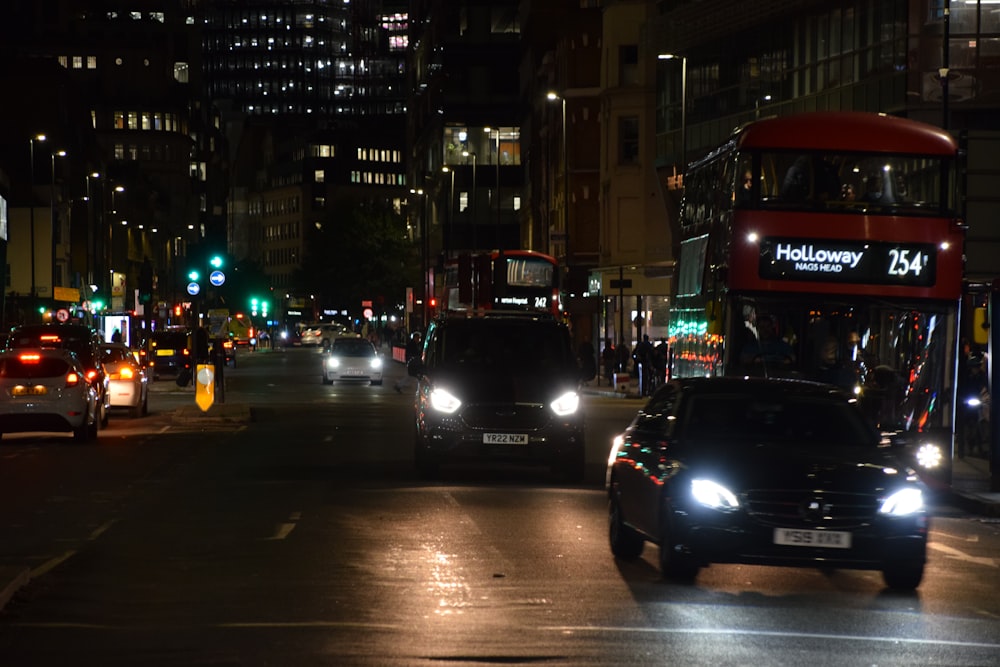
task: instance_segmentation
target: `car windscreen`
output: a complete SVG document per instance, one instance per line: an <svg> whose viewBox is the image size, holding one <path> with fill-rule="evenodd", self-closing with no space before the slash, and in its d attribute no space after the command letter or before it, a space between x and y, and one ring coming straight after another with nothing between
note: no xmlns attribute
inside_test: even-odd
<svg viewBox="0 0 1000 667"><path fill-rule="evenodd" d="M689 396L682 408L678 434L690 441L724 441L736 443L783 442L796 442L806 446L850 445L855 446L876 447L878 443L877 433L868 426L860 412L847 402L837 401L806 396L733 394L718 393Z"/></svg>
<svg viewBox="0 0 1000 667"><path fill-rule="evenodd" d="M0 359L0 377L7 379L29 379L63 377L71 367L65 360L51 357L34 357L28 360L15 356Z"/></svg>
<svg viewBox="0 0 1000 667"><path fill-rule="evenodd" d="M359 357L374 356L374 350L371 344L365 339L359 339L341 338L334 341L332 348L332 353L336 355Z"/></svg>
<svg viewBox="0 0 1000 667"><path fill-rule="evenodd" d="M567 336L556 326L514 322L492 321L470 322L445 327L439 340L440 350L439 357L445 367L459 369L508 370L548 372L565 372L574 368L575 362Z"/></svg>

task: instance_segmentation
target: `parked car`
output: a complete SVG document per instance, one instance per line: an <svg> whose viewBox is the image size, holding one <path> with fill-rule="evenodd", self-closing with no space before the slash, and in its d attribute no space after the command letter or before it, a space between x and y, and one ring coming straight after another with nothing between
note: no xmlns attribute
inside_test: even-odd
<svg viewBox="0 0 1000 667"><path fill-rule="evenodd" d="M383 381L383 361L371 342L361 338L342 338L334 338L329 352L324 354L322 363L324 384L331 384L337 381L361 381L368 382L372 385L381 385Z"/></svg>
<svg viewBox="0 0 1000 667"><path fill-rule="evenodd" d="M122 343L103 343L101 347L102 359L109 381L109 400L111 408L126 408L132 418L146 415L148 411L148 384L146 371L138 362L132 350Z"/></svg>
<svg viewBox="0 0 1000 667"><path fill-rule="evenodd" d="M549 316L526 313L504 314L497 313L481 317L443 317L433 321L427 330L422 355L408 362L408 373L418 379L415 406L416 431L415 458L418 471L427 476L435 475L442 464L467 462L520 464L531 466L547 466L556 476L578 482L584 475L584 423L579 394L581 373L566 325Z"/></svg>
<svg viewBox="0 0 1000 667"><path fill-rule="evenodd" d="M20 432L71 432L77 441L89 441L97 436L100 419L98 390L86 377L86 371L75 354L67 349L22 347L17 349L0 352L0 434Z"/></svg>
<svg viewBox="0 0 1000 667"><path fill-rule="evenodd" d="M710 563L880 570L888 588L915 589L923 579L929 524L924 502L926 487L861 413L852 397L829 385L795 380L714 377L671 381L658 390L613 444L607 474L610 549L617 558L637 559L646 541L659 545L659 564L665 576L691 580Z"/></svg>
<svg viewBox="0 0 1000 667"><path fill-rule="evenodd" d="M301 333L301 345L307 347L319 347L326 348L330 347L335 339L342 337L348 337L357 338L359 335L343 326L339 324L324 324L308 328Z"/></svg>
<svg viewBox="0 0 1000 667"><path fill-rule="evenodd" d="M193 362L189 332L185 330L171 330L156 330L150 334L147 342L148 348L147 359L152 379L156 380L162 377L175 376L181 373L191 372Z"/></svg>
<svg viewBox="0 0 1000 667"><path fill-rule="evenodd" d="M52 348L65 349L74 353L82 366L86 377L98 394L98 416L101 427L107 426L110 409L107 375L101 361L100 344L104 341L97 330L87 325L75 323L45 323L47 324L24 325L12 329L8 343L9 349L38 348Z"/></svg>

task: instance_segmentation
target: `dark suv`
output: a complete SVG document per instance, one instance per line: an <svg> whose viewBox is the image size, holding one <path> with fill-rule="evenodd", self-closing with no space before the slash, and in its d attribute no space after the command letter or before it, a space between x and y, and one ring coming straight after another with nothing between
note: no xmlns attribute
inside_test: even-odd
<svg viewBox="0 0 1000 667"><path fill-rule="evenodd" d="M98 396L97 409L101 427L107 426L110 408L108 386L109 382L102 364L100 346L103 341L98 331L88 325L72 323L48 323L15 327L9 335L7 347L11 349L26 348L59 348L68 350L74 353L85 370L88 381L94 386Z"/></svg>
<svg viewBox="0 0 1000 667"><path fill-rule="evenodd" d="M523 313L516 315L493 314L481 317L443 317L430 324L421 354L408 363L408 373L417 378L415 457L418 470L427 477L436 474L441 464L473 461L500 462L549 466L554 474L570 481L582 480L585 464L583 418L579 406L581 373L573 351L567 326L550 317Z"/></svg>

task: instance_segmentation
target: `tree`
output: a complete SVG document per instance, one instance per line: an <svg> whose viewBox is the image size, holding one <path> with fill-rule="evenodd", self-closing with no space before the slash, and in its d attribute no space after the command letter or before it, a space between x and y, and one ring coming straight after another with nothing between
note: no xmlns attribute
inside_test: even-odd
<svg viewBox="0 0 1000 667"><path fill-rule="evenodd" d="M382 297L387 305L404 302L406 287L419 283L420 271L419 252L408 238L404 216L384 202L345 200L336 203L332 208L333 213L326 221L318 223L306 231L306 248L301 269L292 279L305 290L318 296L321 304L330 307L357 309L363 300L372 300Z"/></svg>

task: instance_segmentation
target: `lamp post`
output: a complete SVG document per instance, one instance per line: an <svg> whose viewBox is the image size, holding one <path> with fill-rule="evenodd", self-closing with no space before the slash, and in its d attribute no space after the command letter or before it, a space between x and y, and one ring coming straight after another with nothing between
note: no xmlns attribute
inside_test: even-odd
<svg viewBox="0 0 1000 667"><path fill-rule="evenodd" d="M461 154L467 158L471 156L473 162L472 183L471 213L470 217L472 228L472 250L478 250L476 211L477 198L476 187L477 153L465 150Z"/></svg>
<svg viewBox="0 0 1000 667"><path fill-rule="evenodd" d="M681 136L680 145L680 171L683 176L686 170L686 90L687 60L687 56L680 56L670 53L664 53L657 56L659 60L671 60L679 58L681 61L681 125L680 130Z"/></svg>
<svg viewBox="0 0 1000 667"><path fill-rule="evenodd" d="M56 157L67 157L68 153L64 150L59 150L51 153L50 210L50 247L51 298L55 297L55 287L61 280L61 272L57 271L57 254L56 249L57 237L61 238L61 233L57 235L58 225L58 217L56 211L56 190L55 186L56 166Z"/></svg>
<svg viewBox="0 0 1000 667"><path fill-rule="evenodd" d="M109 304L112 300L112 294L114 287L114 269L113 224L107 223L107 229L105 267L109 278L107 295L109 299ZM117 185L112 188L111 195L111 212L113 219L117 219L118 215L116 195L120 194L125 192L126 188L121 185Z"/></svg>
<svg viewBox="0 0 1000 667"><path fill-rule="evenodd" d="M563 186L562 199L562 229L564 245L564 253L568 270L569 257L568 203L569 205L568 192L569 185L567 133L566 122L566 97L550 91L546 97L551 101L560 101L561 113L560 131L561 135L561 153Z"/></svg>
<svg viewBox="0 0 1000 667"><path fill-rule="evenodd" d="M496 134L496 140L495 145L491 145L491 149L494 149L494 153L496 177L496 188L495 192L496 208L496 218L497 230L496 228L497 242L496 244L499 248L500 202L500 128L495 128ZM488 126L483 129L487 134L490 143L493 144L493 128Z"/></svg>
<svg viewBox="0 0 1000 667"><path fill-rule="evenodd" d="M448 240L448 247L446 248L447 252L452 250L453 219L454 193L455 171L446 165L442 166L442 172L450 174L450 186L447 213L448 233L446 237Z"/></svg>
<svg viewBox="0 0 1000 667"><path fill-rule="evenodd" d="M94 214L91 180L100 178L100 172L91 172L85 176L86 186L87 216L87 238L88 248L86 270L86 281L88 285L94 284L95 280L95 269L98 254L97 235L94 230Z"/></svg>
<svg viewBox="0 0 1000 667"><path fill-rule="evenodd" d="M30 190L29 194L30 228L30 243L31 257L30 261L31 271L31 281L30 294L32 311L35 311L36 307L37 286L36 283L36 260L35 256L36 244L35 238L34 191L34 148L35 142L44 142L47 137L43 134L38 134L30 139L30 172L29 176Z"/></svg>

